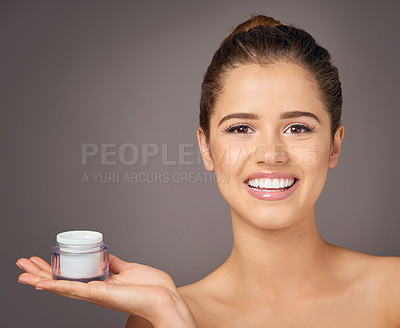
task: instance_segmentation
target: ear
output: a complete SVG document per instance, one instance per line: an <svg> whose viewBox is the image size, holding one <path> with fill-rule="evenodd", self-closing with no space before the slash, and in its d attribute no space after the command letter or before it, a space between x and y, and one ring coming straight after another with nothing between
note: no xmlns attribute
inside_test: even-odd
<svg viewBox="0 0 400 328"><path fill-rule="evenodd" d="M197 127L197 137L200 150L204 165L205 169L209 171L213 171L214 169L214 164L212 159L210 150L208 142L204 132L201 127Z"/></svg>
<svg viewBox="0 0 400 328"><path fill-rule="evenodd" d="M331 148L329 162L329 168L334 168L337 164L342 143L344 135L344 125L340 124L334 136L334 139Z"/></svg>

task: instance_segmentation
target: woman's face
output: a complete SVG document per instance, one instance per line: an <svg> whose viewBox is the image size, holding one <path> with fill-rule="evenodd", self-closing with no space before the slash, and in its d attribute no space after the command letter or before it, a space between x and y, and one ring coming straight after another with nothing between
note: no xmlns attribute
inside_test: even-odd
<svg viewBox="0 0 400 328"><path fill-rule="evenodd" d="M206 169L215 171L221 194L228 203L234 216L255 226L268 229L284 228L309 217L313 217L314 205L322 190L326 179L328 168L336 165L343 136L343 126L340 126L335 135L335 141L331 143L329 116L320 99L317 86L306 70L297 65L288 63L278 63L272 66L244 65L230 71L224 80L222 93L217 100L210 122L210 137L208 143L202 130L198 128L198 138Z"/></svg>

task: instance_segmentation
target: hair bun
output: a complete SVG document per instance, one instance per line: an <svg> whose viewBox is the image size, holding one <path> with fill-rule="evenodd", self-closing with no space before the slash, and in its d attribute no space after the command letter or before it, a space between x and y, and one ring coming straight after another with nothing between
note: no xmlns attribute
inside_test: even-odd
<svg viewBox="0 0 400 328"><path fill-rule="evenodd" d="M260 26L268 26L273 27L282 26L283 24L279 21L269 16L261 15L255 15L253 14L249 19L242 23L237 26L233 31L230 36L233 36L237 34L242 32L246 32L255 27Z"/></svg>

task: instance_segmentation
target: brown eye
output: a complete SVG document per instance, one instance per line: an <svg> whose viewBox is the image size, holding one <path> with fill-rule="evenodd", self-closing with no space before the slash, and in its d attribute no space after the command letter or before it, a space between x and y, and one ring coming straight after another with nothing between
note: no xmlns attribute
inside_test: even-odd
<svg viewBox="0 0 400 328"><path fill-rule="evenodd" d="M243 126L239 126L236 131L238 132L236 133L247 133L249 129L247 128L249 127Z"/></svg>
<svg viewBox="0 0 400 328"><path fill-rule="evenodd" d="M289 127L289 128L284 131L285 133L292 134L300 134L310 132L312 132L312 128L311 130L308 126L301 124L294 124L290 126Z"/></svg>
<svg viewBox="0 0 400 328"><path fill-rule="evenodd" d="M241 134L249 134L253 132L253 131L250 127L246 125L240 124L241 125L236 125L229 128L227 130L228 133Z"/></svg>
<svg viewBox="0 0 400 328"><path fill-rule="evenodd" d="M290 132L293 133L300 133L302 130L302 128L300 128L297 126L293 126L291 127L290 128Z"/></svg>

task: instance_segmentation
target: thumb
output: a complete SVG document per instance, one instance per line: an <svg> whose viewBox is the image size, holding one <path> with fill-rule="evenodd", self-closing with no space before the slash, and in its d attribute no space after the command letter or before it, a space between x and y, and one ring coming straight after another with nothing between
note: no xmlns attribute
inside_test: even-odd
<svg viewBox="0 0 400 328"><path fill-rule="evenodd" d="M129 269L133 267L135 265L132 263L126 262L122 260L116 256L112 254L109 254L109 269L111 273L117 274L121 272Z"/></svg>

